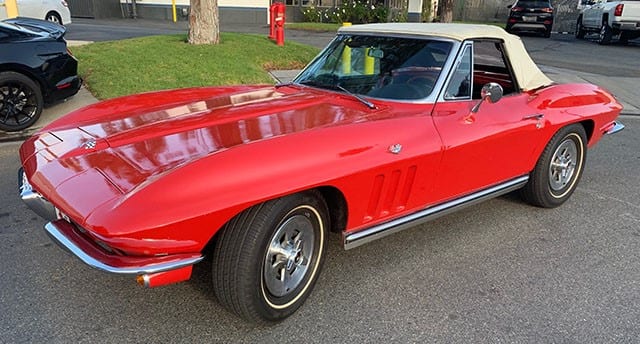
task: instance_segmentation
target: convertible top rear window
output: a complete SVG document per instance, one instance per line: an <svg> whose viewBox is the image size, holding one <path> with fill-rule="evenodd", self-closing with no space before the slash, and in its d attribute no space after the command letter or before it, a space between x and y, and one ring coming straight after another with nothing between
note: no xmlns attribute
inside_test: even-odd
<svg viewBox="0 0 640 344"><path fill-rule="evenodd" d="M342 88L356 94L378 98L401 100L414 100L429 97L452 47L452 43L438 40L358 35L340 35L320 56L306 68L294 82L320 88L341 90Z"/></svg>

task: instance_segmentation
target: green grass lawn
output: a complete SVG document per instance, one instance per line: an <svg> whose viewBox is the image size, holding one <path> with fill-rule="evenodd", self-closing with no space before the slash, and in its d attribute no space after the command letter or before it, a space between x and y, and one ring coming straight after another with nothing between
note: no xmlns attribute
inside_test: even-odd
<svg viewBox="0 0 640 344"><path fill-rule="evenodd" d="M101 42L70 48L78 59L80 72L91 92L99 99L104 99L147 91L195 86L264 83L273 83L266 70L285 69L299 69L308 63L318 52L317 48L288 41L281 48L264 36L242 34L222 33L220 45L195 46L187 44L185 35L152 36L111 42Z"/></svg>

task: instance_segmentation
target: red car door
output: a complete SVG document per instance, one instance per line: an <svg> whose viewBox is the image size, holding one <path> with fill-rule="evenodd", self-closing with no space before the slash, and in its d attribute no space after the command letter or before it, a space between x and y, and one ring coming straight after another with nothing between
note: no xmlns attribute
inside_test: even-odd
<svg viewBox="0 0 640 344"><path fill-rule="evenodd" d="M442 139L444 152L441 165L435 185L435 193L439 199L446 200L484 188L529 173L535 164L534 149L540 141L540 130L544 123L543 116L527 106L529 94L519 92L508 66L504 61L500 43L488 41L479 41L464 45L448 82L446 91L436 105L432 114L434 122ZM496 103L484 101L477 112L472 112L472 108L480 101L479 91L483 84L489 82L500 83L504 90L505 96ZM501 63L497 62L498 58L502 59Z"/></svg>

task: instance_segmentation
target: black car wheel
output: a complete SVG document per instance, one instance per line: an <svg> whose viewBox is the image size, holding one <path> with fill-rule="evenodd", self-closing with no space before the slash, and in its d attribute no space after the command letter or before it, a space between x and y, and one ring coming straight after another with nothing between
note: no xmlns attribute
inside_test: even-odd
<svg viewBox="0 0 640 344"><path fill-rule="evenodd" d="M563 128L554 135L546 147L539 159L534 170L531 174L528 182L521 191L523 198L532 205L548 208L556 207L562 204L569 198L576 188L582 173L586 157L586 133L584 127L578 123Z"/></svg>
<svg viewBox="0 0 640 344"><path fill-rule="evenodd" d="M603 23L600 30L598 39L598 43L602 45L606 45L610 43L612 38L612 31L610 26L605 22L603 22Z"/></svg>
<svg viewBox="0 0 640 344"><path fill-rule="evenodd" d="M585 31L583 26L582 25L582 17L579 17L576 22L575 37L578 39L583 39L585 35Z"/></svg>
<svg viewBox="0 0 640 344"><path fill-rule="evenodd" d="M41 90L39 86L36 82L22 74L13 72L2 72L0 75L0 130L11 131L18 131L26 128L34 124L39 118L43 108L43 98Z"/></svg>
<svg viewBox="0 0 640 344"><path fill-rule="evenodd" d="M235 217L217 234L214 250L213 263L213 288L219 302L232 312L247 320L258 323L279 321L291 315L299 308L310 293L319 275L324 257L325 245L329 224L327 205L319 193L313 191L292 195L262 203L246 210Z"/></svg>
<svg viewBox="0 0 640 344"><path fill-rule="evenodd" d="M50 13L49 11L45 17L45 20L48 21L56 23L60 25L63 25L61 17L58 13L51 11Z"/></svg>

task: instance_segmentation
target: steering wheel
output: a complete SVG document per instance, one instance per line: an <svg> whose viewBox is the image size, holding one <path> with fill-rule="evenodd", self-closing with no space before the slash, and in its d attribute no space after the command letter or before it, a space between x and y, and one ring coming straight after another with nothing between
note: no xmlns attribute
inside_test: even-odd
<svg viewBox="0 0 640 344"><path fill-rule="evenodd" d="M441 67L432 67L412 66L392 70L392 75L400 77L405 75L409 78L404 83L413 84L417 83L420 84L424 84L426 83L435 84L437 78L441 70ZM417 80L425 80L421 82Z"/></svg>
<svg viewBox="0 0 640 344"><path fill-rule="evenodd" d="M441 67L432 67L412 66L394 69L391 74L396 78L401 79L406 76L404 83L411 88L418 91L426 96L432 92L438 76L441 70Z"/></svg>

